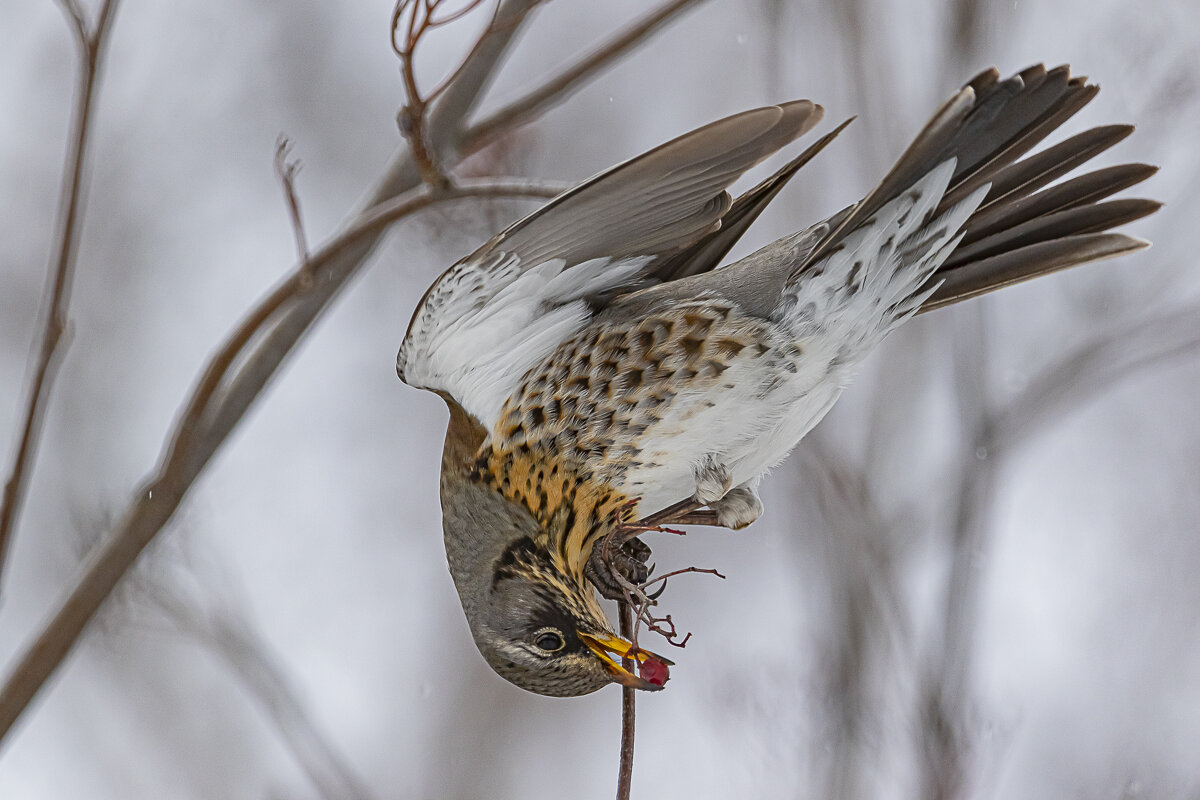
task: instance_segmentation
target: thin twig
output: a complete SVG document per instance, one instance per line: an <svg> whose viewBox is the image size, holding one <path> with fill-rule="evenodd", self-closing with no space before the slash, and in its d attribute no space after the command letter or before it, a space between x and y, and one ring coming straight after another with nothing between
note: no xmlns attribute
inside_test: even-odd
<svg viewBox="0 0 1200 800"><path fill-rule="evenodd" d="M392 46L401 64L401 74L407 99L398 112L397 119L400 131L408 142L413 158L421 173L424 182L433 187L446 187L450 181L436 161L428 141L425 123L427 104L417 85L414 61L417 48L421 40L434 26L431 19L432 7L421 0L398 0L394 8L392 20ZM404 33L398 40L402 27Z"/></svg>
<svg viewBox="0 0 1200 800"><path fill-rule="evenodd" d="M274 168L284 194L289 217L295 240L298 260L302 266L307 266L309 259L307 241L295 185L295 178L301 166L298 160L288 160L292 144L286 136L282 134L277 138L274 160Z"/></svg>
<svg viewBox="0 0 1200 800"><path fill-rule="evenodd" d="M999 471L995 455L977 459L978 443L984 436L990 421L988 356L991 342L987 303L954 309L954 373L957 403L963 435L952 525L949 535L950 566L943 599L941 637L935 638L918 702L923 724L922 734L925 757L922 773L922 796L935 800L954 800L966 794L971 776L971 739L964 723L970 693L983 571L979 566L993 539L991 520Z"/></svg>
<svg viewBox="0 0 1200 800"><path fill-rule="evenodd" d="M615 560L622 547L642 532L657 532L684 535L686 532L663 526L695 514L700 504L689 497L637 521L622 521L631 515L638 501L633 499L614 512L618 524L594 546L599 549L599 557L608 575L620 588L623 596L618 603L633 609L635 615L631 633L626 637L632 645L631 652L639 651L639 635L643 627L663 637L670 645L684 648L691 637L690 631L680 640L678 630L670 614L660 617L654 616L650 609L656 607L670 577L688 573L710 574L725 580L724 575L715 569L709 569L692 566L679 569L640 583L635 583L622 572ZM655 593L648 590L659 582L663 585Z"/></svg>
<svg viewBox="0 0 1200 800"><path fill-rule="evenodd" d="M45 309L46 318L33 379L29 389L19 442L0 505L0 580L26 488L28 475L32 471L44 419L44 411L69 339L64 339L81 224L84 212L85 168L91 137L92 110L99 87L99 74L117 4L116 0L103 0L94 28L89 31L85 16L75 0L59 0L68 17L77 43L80 74L71 126L70 144L65 159L58 211L58 231L53 248Z"/></svg>
<svg viewBox="0 0 1200 800"><path fill-rule="evenodd" d="M622 686L622 728L617 793L617 800L629 800L631 787L634 754L636 707L636 689L626 686ZM619 605L620 635L630 641L634 635L633 611L629 603L622 601ZM630 672L635 668L634 659L626 657L622 662L623 668Z"/></svg>
<svg viewBox="0 0 1200 800"><path fill-rule="evenodd" d="M458 79L487 41L495 34L502 4L497 0L490 21L459 65L433 90L426 95L419 89L415 67L415 57L423 39L435 30L465 17L480 6L484 0L469 0L460 8L441 17L436 15L445 0L398 0L394 7L391 23L391 45L400 62L406 100L397 115L399 128L410 146L413 157L425 183L436 188L444 188L450 185L450 179L438 162L436 150L430 144L427 121L429 107ZM528 5L512 18L505 20L506 25L516 26L536 3Z"/></svg>
<svg viewBox="0 0 1200 800"><path fill-rule="evenodd" d="M645 41L656 31L686 10L699 4L702 0L671 0L643 18L632 24L578 62L519 99L492 114L467 130L462 148L463 155L468 155L478 151L520 126L539 116L548 109L562 102L581 88L586 82Z"/></svg>

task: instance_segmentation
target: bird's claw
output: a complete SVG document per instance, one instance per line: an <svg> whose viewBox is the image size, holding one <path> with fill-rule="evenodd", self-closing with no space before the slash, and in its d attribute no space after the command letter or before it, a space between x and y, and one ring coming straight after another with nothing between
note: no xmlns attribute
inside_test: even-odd
<svg viewBox="0 0 1200 800"><path fill-rule="evenodd" d="M612 600L621 600L626 598L628 586L639 586L648 580L652 568L647 563L651 555L651 548L639 539L631 537L618 547L606 547L604 542L600 542L593 550L585 566L584 574L591 582L603 597Z"/></svg>

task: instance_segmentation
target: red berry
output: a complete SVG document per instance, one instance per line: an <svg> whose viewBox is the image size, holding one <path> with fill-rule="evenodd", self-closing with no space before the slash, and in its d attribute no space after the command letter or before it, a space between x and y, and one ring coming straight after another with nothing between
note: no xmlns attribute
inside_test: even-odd
<svg viewBox="0 0 1200 800"><path fill-rule="evenodd" d="M641 677L648 682L660 686L664 685L669 677L669 667L664 663L652 658L648 658L639 664L639 670Z"/></svg>

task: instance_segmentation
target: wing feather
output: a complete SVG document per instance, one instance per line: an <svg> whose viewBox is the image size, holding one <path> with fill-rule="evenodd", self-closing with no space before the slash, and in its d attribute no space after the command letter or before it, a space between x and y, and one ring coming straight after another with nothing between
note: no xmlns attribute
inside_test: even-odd
<svg viewBox="0 0 1200 800"><path fill-rule="evenodd" d="M585 325L601 298L635 285L657 254L683 249L719 227L732 202L727 190L744 172L818 123L824 110L807 100L744 112L697 129L582 183L496 236L473 255L455 264L430 287L414 314L397 359L398 374L408 384L451 395L486 428L492 429L503 405L524 374Z"/></svg>

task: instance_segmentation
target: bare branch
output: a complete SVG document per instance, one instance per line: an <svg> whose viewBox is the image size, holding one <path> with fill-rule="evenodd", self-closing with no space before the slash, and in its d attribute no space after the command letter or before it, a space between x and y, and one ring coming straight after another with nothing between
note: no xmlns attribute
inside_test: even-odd
<svg viewBox="0 0 1200 800"><path fill-rule="evenodd" d="M73 33L85 54L89 50L92 37L87 20L77 0L57 0L64 13L68 15Z"/></svg>
<svg viewBox="0 0 1200 800"><path fill-rule="evenodd" d="M545 196L558 188L528 182L482 181L444 189L419 188L422 174L410 153L397 157L368 199L365 211L353 217L347 229L309 258L314 281L302 281L299 270L288 277L247 315L209 362L169 438L157 469L142 483L117 525L85 560L73 588L28 649L19 656L0 692L0 740L5 736L52 673L58 668L93 615L141 552L170 519L195 480L300 340L345 284L364 265L392 221L438 202L477 196ZM526 11L541 0L501 0L494 27L483 37L429 113L428 135L444 165L460 158L464 119L472 112L519 29Z"/></svg>
<svg viewBox="0 0 1200 800"><path fill-rule="evenodd" d="M295 186L295 177L300 168L300 162L287 160L292 146L290 140L282 134L277 138L274 160L275 171L283 190L296 245L298 260L302 267L308 267L309 255L304 227Z"/></svg>
<svg viewBox="0 0 1200 800"><path fill-rule="evenodd" d="M437 162L427 137L426 116L429 100L423 96L417 84L414 61L417 50L423 38L438 26L434 16L438 2L423 2L419 0L397 0L392 16L391 31L392 48L399 59L406 98L397 115L399 129L409 144L413 159L420 171L423 181L431 187L443 188L449 185L449 180ZM468 7L468 11L478 5L481 0L473 0Z"/></svg>
<svg viewBox="0 0 1200 800"><path fill-rule="evenodd" d="M489 37L495 33L499 24L500 3L496 3L488 24L483 32L477 39L462 62L433 89L429 92L428 102L435 102L458 77L471 61L475 53ZM538 1L521 10L519 14L505 20L504 25L509 26L515 26L545 0ZM457 19L474 10L480 4L477 0L466 6L454 15L452 19ZM439 21L438 25L446 23Z"/></svg>
<svg viewBox="0 0 1200 800"><path fill-rule="evenodd" d="M702 0L672 0L633 24L575 64L518 100L491 115L467 131L463 147L463 155L476 152L563 101L618 59L649 39L654 33L681 13L699 4Z"/></svg>
<svg viewBox="0 0 1200 800"><path fill-rule="evenodd" d="M922 732L926 757L922 776L924 796L936 800L953 800L967 792L969 745L965 724L982 573L978 564L990 541L990 524L998 467L995 457L977 458L978 446L989 426L988 387L989 330L986 304L976 304L955 310L955 351L954 370L961 429L965 434L958 475L955 510L950 535L950 567L944 599L942 636L935 642L919 700L924 724Z"/></svg>
<svg viewBox="0 0 1200 800"><path fill-rule="evenodd" d="M450 184L450 179L439 160L439 148L435 147L430 137L428 116L430 107L478 61L477 55L504 30L513 30L542 0L511 4L514 12L502 15L504 4L497 0L488 24L458 66L452 71L431 91L426 94L419 89L415 68L416 53L422 42L432 31L464 17L482 5L482 0L470 0L459 9L439 18L437 14L444 0L397 0L392 17L392 47L400 61L406 100L397 114L398 126L409 144L413 159L424 183L436 188L444 188ZM402 28L403 36L398 38Z"/></svg>
<svg viewBox="0 0 1200 800"><path fill-rule="evenodd" d="M195 480L299 338L349 275L330 273L345 252L378 235L390 222L433 204L462 198L506 196L511 188L524 195L531 191L528 181L474 181L440 194L422 187L378 214L368 215L314 254L308 263L315 282L306 291L302 265L263 300L232 333L210 361L171 436L158 470L144 483L115 529L89 554L69 595L29 649L22 655L0 692L0 740L7 733L41 686L65 658L78 636L140 553L169 520ZM236 377L245 381L220 394L218 403L210 404L248 343L257 337L286 303L309 301L320 298L301 330L285 329L282 343L269 335L254 356L243 360Z"/></svg>
<svg viewBox="0 0 1200 800"><path fill-rule="evenodd" d="M69 19L77 42L80 73L58 207L58 220L45 302L45 322L16 452L0 505L0 579L25 492L29 473L33 468L44 420L44 411L69 339L64 339L84 204L86 176L85 169L91 137L92 112L99 87L100 67L117 5L116 0L103 0L94 29L90 31L77 0L59 0Z"/></svg>
<svg viewBox="0 0 1200 800"><path fill-rule="evenodd" d="M347 764L310 715L268 645L240 613L223 603L217 608L205 609L163 581L151 578L134 581L144 602L159 612L178 629L191 637L224 663L262 707L297 762L321 795L328 800L367 800L370 794L352 768ZM209 596L220 598L229 593L226 585L220 593L208 591Z"/></svg>
<svg viewBox="0 0 1200 800"><path fill-rule="evenodd" d="M634 753L636 712L636 689L626 686L622 686L622 727L617 794L617 800L629 800L631 788ZM619 603L620 635L629 641L634 635L633 608L628 602ZM632 671L635 666L633 658L625 657L621 665L628 671Z"/></svg>
<svg viewBox="0 0 1200 800"><path fill-rule="evenodd" d="M807 435L799 450L803 476L800 481L815 494L813 507L824 523L819 525L824 560L817 568L828 586L830 615L826 628L829 643L818 648L828 658L826 695L837 700L829 706L829 735L824 737L828 765L819 797L833 799L869 796L862 783L880 755L874 745L881 733L880 709L874 705L873 687L891 684L892 691L902 692L895 665L911 657L912 626L905 614L899 571L903 562L894 552L901 537L898 525L882 511L865 467L849 463L844 448L830 444L830 429L819 427ZM814 554L805 546L797 550L797 557L809 564Z"/></svg>
<svg viewBox="0 0 1200 800"><path fill-rule="evenodd" d="M1010 450L1027 440L1042 426L1072 408L1079 406L1102 390L1173 358L1200 350L1200 329L1197 325L1200 309L1190 306L1109 331L1076 348L1032 379L1025 390L994 415L986 440L979 444L989 450Z"/></svg>
<svg viewBox="0 0 1200 800"><path fill-rule="evenodd" d="M969 741L965 730L969 699L970 664L974 646L981 574L977 564L985 551L997 477L1006 457L1050 421L1113 385L1173 358L1200 350L1196 308L1182 308L1171 313L1105 332L1043 370L1022 393L997 412L988 411L984 402L986 393L979 369L986 359L977 334L975 346L958 357L960 377L975 374L959 382L966 438L959 465L951 556L952 560L944 604L943 638L923 680L922 703L926 751L923 797L956 798L967 792ZM960 332L955 342L971 338Z"/></svg>

